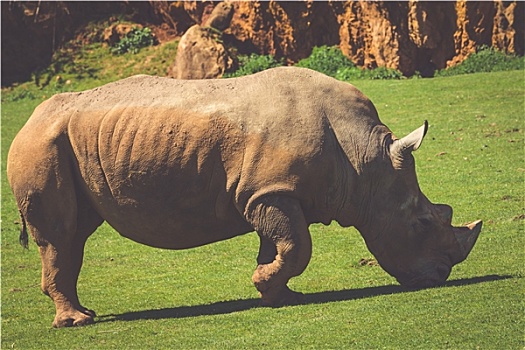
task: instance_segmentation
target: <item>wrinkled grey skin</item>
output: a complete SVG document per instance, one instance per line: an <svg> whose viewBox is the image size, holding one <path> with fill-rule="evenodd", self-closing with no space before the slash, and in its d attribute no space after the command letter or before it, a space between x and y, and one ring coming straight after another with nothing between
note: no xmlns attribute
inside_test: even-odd
<svg viewBox="0 0 525 350"><path fill-rule="evenodd" d="M319 222L327 224L334 220L343 226L355 226L382 267L402 284L413 287L436 286L446 280L453 266L467 257L481 229L481 222L458 228L451 227L452 209L445 205L433 205L421 192L417 182L412 152L419 147L427 130L427 124L399 140L379 119L373 104L354 87L310 70L297 68L277 68L250 76L234 79L187 81L145 76L136 76L84 92L57 95L40 105L13 141L8 156L8 177L24 223L39 248L42 260L42 289L56 305L55 327L90 324L96 314L79 303L76 287L85 241L104 220L124 236L150 246L172 249L191 248L254 231L260 236L260 249L253 281L261 296L263 304L275 306L302 302L302 294L288 290L287 280L304 272L311 255L310 224Z"/></svg>

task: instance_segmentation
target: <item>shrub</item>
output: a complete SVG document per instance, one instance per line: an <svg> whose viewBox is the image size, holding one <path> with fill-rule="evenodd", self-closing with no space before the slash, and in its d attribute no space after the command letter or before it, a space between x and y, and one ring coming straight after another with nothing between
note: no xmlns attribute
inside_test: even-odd
<svg viewBox="0 0 525 350"><path fill-rule="evenodd" d="M295 66L309 68L333 77L335 77L338 70L342 69L355 67L354 63L344 55L339 48L334 46L331 47L326 46L314 47L310 56L299 61Z"/></svg>
<svg viewBox="0 0 525 350"><path fill-rule="evenodd" d="M476 52L470 55L462 62L455 66L440 70L435 71L435 76L448 76L480 72L488 72L525 69L525 58L510 54L507 54L494 48L484 45L479 47Z"/></svg>
<svg viewBox="0 0 525 350"><path fill-rule="evenodd" d="M339 69L336 74L335 78L342 81L350 81L362 79L387 80L385 79L400 79L404 78L403 74L399 71L391 68L381 67L376 68L371 70L367 69L363 69L356 67L347 68Z"/></svg>
<svg viewBox="0 0 525 350"><path fill-rule="evenodd" d="M351 81L361 79L363 79L366 73L363 69L353 66L355 67L348 68L338 69L334 77L339 80L344 81Z"/></svg>
<svg viewBox="0 0 525 350"><path fill-rule="evenodd" d="M151 46L156 44L156 40L151 30L147 27L143 28L134 27L131 31L116 44L111 50L113 54L123 54L129 52L135 54L139 52L141 48Z"/></svg>
<svg viewBox="0 0 525 350"><path fill-rule="evenodd" d="M252 53L251 55L247 56L238 56L239 64L239 68L234 72L225 73L223 78L238 77L253 74L267 69L283 65L283 60L276 60L273 56L269 55L260 55Z"/></svg>
<svg viewBox="0 0 525 350"><path fill-rule="evenodd" d="M372 70L368 70L367 74L369 79L381 80L392 79L401 79L405 76L399 71L395 69L383 67L379 67Z"/></svg>

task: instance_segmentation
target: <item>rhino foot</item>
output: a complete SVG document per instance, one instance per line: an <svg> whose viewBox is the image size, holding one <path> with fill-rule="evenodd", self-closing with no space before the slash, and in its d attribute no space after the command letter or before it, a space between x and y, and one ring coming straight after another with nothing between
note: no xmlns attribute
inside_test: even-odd
<svg viewBox="0 0 525 350"><path fill-rule="evenodd" d="M305 301L305 297L303 293L297 292L291 290L286 286L277 293L270 293L266 292L261 294L261 299L260 306L278 307L303 304Z"/></svg>
<svg viewBox="0 0 525 350"><path fill-rule="evenodd" d="M53 323L53 328L58 328L76 326L82 326L94 323L95 312L87 309L83 312L77 310L69 311L65 311L61 313L57 313L57 314Z"/></svg>
<svg viewBox="0 0 525 350"><path fill-rule="evenodd" d="M87 315L92 317L92 318L96 317L96 315L95 311L84 308L84 309L83 313L87 314Z"/></svg>

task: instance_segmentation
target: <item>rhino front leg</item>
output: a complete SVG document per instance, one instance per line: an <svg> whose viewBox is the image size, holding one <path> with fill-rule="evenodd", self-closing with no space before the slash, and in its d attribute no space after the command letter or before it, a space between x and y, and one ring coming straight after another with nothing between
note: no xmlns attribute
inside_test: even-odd
<svg viewBox="0 0 525 350"><path fill-rule="evenodd" d="M261 243L258 259L258 265L253 275L252 279L261 296L261 304L267 306L280 306L300 303L304 301L304 294L291 291L287 286L289 279L302 273L310 261L312 247L310 233L300 205L297 200L284 196L268 196L261 199L252 205L252 209L248 214L248 218L260 237Z"/></svg>

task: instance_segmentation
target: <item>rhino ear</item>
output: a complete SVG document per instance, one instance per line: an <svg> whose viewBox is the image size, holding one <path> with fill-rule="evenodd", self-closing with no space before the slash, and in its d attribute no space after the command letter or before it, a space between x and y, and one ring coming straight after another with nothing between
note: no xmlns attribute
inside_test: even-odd
<svg viewBox="0 0 525 350"><path fill-rule="evenodd" d="M403 161L406 157L410 153L417 150L420 146L428 130L428 123L425 119L424 125L410 133L410 134L400 139L393 142L390 147L390 155L393 162L396 167L403 167Z"/></svg>

